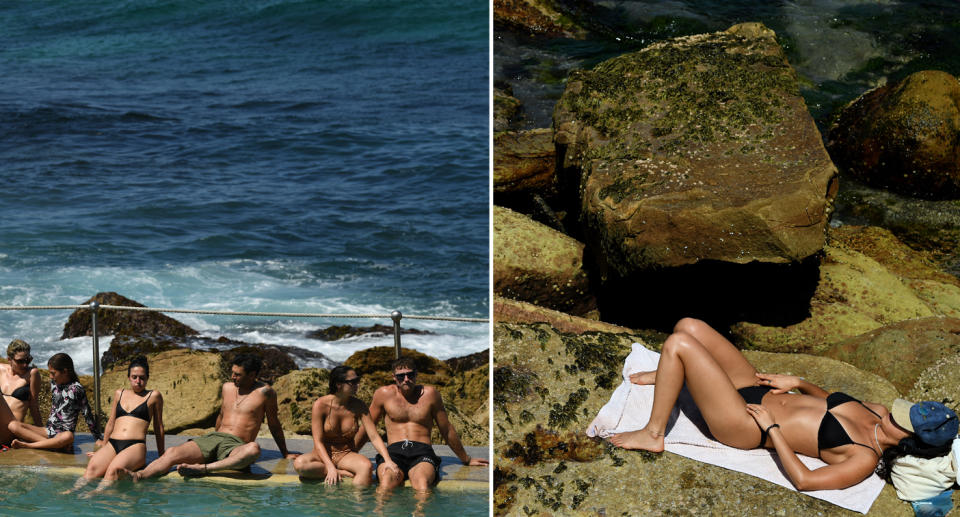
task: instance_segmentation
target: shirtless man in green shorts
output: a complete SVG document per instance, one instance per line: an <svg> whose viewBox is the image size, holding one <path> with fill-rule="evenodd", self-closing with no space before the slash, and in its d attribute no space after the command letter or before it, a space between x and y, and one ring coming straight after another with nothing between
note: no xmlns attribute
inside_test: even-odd
<svg viewBox="0 0 960 517"><path fill-rule="evenodd" d="M233 359L231 370L232 382L225 383L222 388L222 407L216 425L216 431L166 450L164 454L141 470L136 472L127 471L121 472L136 481L168 473L174 465L182 476L196 476L220 470L245 468L258 459L260 454L260 447L255 441L265 416L270 432L282 455L292 459L299 455L287 452L282 426L278 418L277 393L268 385L257 380L261 365L260 358L242 353Z"/></svg>
<svg viewBox="0 0 960 517"><path fill-rule="evenodd" d="M430 437L432 428L435 422L442 437L464 465L475 466L488 466L488 460L481 458L472 458L465 450L454 427L449 421L439 392L433 386L416 384L415 362L409 357L402 357L393 363L394 384L378 388L370 405L370 416L376 424L384 415L388 441L387 451L403 473L398 476L387 470L382 457L377 456L377 474L381 488L389 490L401 485L409 478L413 488L421 493L439 480L440 459L433 451ZM366 434L362 428L357 434L358 448L366 439Z"/></svg>

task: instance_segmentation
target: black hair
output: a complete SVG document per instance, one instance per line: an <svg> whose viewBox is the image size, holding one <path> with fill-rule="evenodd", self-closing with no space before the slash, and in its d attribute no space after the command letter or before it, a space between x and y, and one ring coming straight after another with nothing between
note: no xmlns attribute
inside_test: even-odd
<svg viewBox="0 0 960 517"><path fill-rule="evenodd" d="M140 367L144 369L146 377L149 377L149 368L146 356L141 355L134 358L128 367L128 378L133 367Z"/></svg>
<svg viewBox="0 0 960 517"><path fill-rule="evenodd" d="M66 371L69 375L69 382L78 382L78 377L76 373L72 359L67 353L57 353L48 360L48 368L50 368L62 371Z"/></svg>
<svg viewBox="0 0 960 517"><path fill-rule="evenodd" d="M338 385L346 382L346 374L351 371L355 371L355 369L346 365L340 365L330 370L329 383L329 394L335 394L338 390Z"/></svg>
<svg viewBox="0 0 960 517"><path fill-rule="evenodd" d="M416 371L416 364L413 358L408 356L403 356L393 361L392 366L392 371L402 368L408 368L412 370Z"/></svg>
<svg viewBox="0 0 960 517"><path fill-rule="evenodd" d="M901 440L897 445L890 447L883 451L883 454L876 470L876 474L892 484L891 475L895 461L902 456L910 455L928 459L936 457L943 456L951 451L952 441L948 441L946 444L935 447L927 444L914 435L912 435Z"/></svg>
<svg viewBox="0 0 960 517"><path fill-rule="evenodd" d="M252 372L259 373L262 366L262 361L258 356L251 354L239 354L233 358L231 364L239 366L243 368L245 372L249 373Z"/></svg>

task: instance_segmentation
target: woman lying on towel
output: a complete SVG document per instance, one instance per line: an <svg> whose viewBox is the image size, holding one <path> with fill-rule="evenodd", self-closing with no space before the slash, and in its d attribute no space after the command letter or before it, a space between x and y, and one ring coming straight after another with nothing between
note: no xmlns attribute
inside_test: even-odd
<svg viewBox="0 0 960 517"><path fill-rule="evenodd" d="M731 447L750 449L762 447L775 449L787 475L798 490L842 489L854 485L867 478L878 466L882 457L886 466L907 449L948 450L958 431L958 416L943 404L935 402L910 403L899 399L894 403L892 412L879 404L863 402L843 393L829 393L797 376L759 373L729 341L701 320L686 318L677 323L672 334L663 345L657 371L632 373L631 383L655 386L653 406L646 428L612 436L609 441L620 447L658 452L664 451L664 435L669 416L685 383L715 439ZM796 453L820 458L829 465L810 471L799 459Z"/></svg>

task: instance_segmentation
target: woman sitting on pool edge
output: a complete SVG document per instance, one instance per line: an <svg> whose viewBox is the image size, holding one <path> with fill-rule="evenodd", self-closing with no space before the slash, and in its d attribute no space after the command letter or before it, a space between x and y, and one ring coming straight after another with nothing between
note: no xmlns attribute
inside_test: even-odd
<svg viewBox="0 0 960 517"><path fill-rule="evenodd" d="M314 450L295 458L294 467L302 478L325 479L326 484L338 484L342 476L353 477L353 484L361 487L372 484L373 467L370 460L357 452L355 439L361 422L375 449L386 458L389 458L386 448L370 417L368 406L355 396L360 380L355 370L345 365L340 365L330 371L329 394L319 398L313 403L311 420ZM388 459L385 463L390 470L400 475L399 467Z"/></svg>
<svg viewBox="0 0 960 517"><path fill-rule="evenodd" d="M15 339L9 344L7 349L9 364L0 364L0 391L3 395L0 399L0 446L7 447L14 437L7 427L10 421L14 420L23 421L29 411L33 424L41 423L38 401L38 395L40 388L40 376L38 368L30 366L32 361L30 345L19 339Z"/></svg>
<svg viewBox="0 0 960 517"><path fill-rule="evenodd" d="M8 430L19 438L12 441L11 446L17 448L49 449L68 452L74 441L74 436L79 414L82 413L92 434L98 439L103 439L89 405L84 388L79 382L72 359L66 353L58 353L51 357L47 362L50 374L52 396L51 411L45 428L16 421L9 422Z"/></svg>
<svg viewBox="0 0 960 517"><path fill-rule="evenodd" d="M673 334L664 342L657 371L633 373L629 379L635 384L655 386L650 419L645 428L612 436L610 442L624 448L662 452L667 421L684 382L715 439L729 446L742 449L775 448L787 476L798 490L842 489L857 484L874 472L883 457L885 467L913 444L919 443L921 449L948 452L958 429L957 415L941 403L927 402L911 405L902 400L895 403L893 415L883 405L860 401L840 392L831 394L799 377L759 373L729 341L702 321L686 318L677 323ZM828 465L810 471L799 459L796 453L820 458ZM796 388L800 394L787 393Z"/></svg>
<svg viewBox="0 0 960 517"><path fill-rule="evenodd" d="M149 367L146 357L140 356L133 359L128 368L128 378L131 389L129 393L123 388L115 390L112 410L104 432L104 439L96 441L97 451L89 454L90 459L83 477L79 478L71 491L79 489L93 479L103 477L102 481L95 491L101 491L113 484L118 479L117 471L123 468L133 470L141 468L145 465L146 455L146 434L152 418L158 455L162 455L164 451L164 428L162 419L163 401L161 393L155 390L147 390L146 386L149 376Z"/></svg>

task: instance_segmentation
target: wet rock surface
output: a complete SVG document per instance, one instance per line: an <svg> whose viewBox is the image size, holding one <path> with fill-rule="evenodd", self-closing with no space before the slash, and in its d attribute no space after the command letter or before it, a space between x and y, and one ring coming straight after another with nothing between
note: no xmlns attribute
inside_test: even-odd
<svg viewBox="0 0 960 517"><path fill-rule="evenodd" d="M591 70L573 72L554 112L555 140L562 158L561 175L579 178L580 212L588 247L598 262L621 275L649 268L690 264L709 259L739 263L755 261L782 263L802 260L823 248L823 233L835 188L835 170L797 88L797 80L772 32L759 24L741 24L722 32L674 39L605 61Z"/></svg>
<svg viewBox="0 0 960 517"><path fill-rule="evenodd" d="M182 323L161 313L133 311L98 309L97 314L98 335L128 334L136 335L167 336L181 338L198 334L197 331ZM77 309L69 316L60 339L64 339L92 335L92 323L90 311L86 309ZM87 305L96 300L100 305L108 305L138 307L146 306L113 292L101 292L81 304Z"/></svg>
<svg viewBox="0 0 960 517"><path fill-rule="evenodd" d="M320 340L331 341L366 335L381 336L394 336L394 327L391 325L376 324L368 327L357 327L346 325L332 326L308 332L307 337ZM407 334L414 335L432 335L434 332L412 328L405 328L401 325L401 335Z"/></svg>
<svg viewBox="0 0 960 517"><path fill-rule="evenodd" d="M946 72L927 70L914 73L897 83L886 85L867 92L846 107L829 133L828 145L833 159L843 172L871 185L901 193L929 199L957 199L960 195L960 81Z"/></svg>

